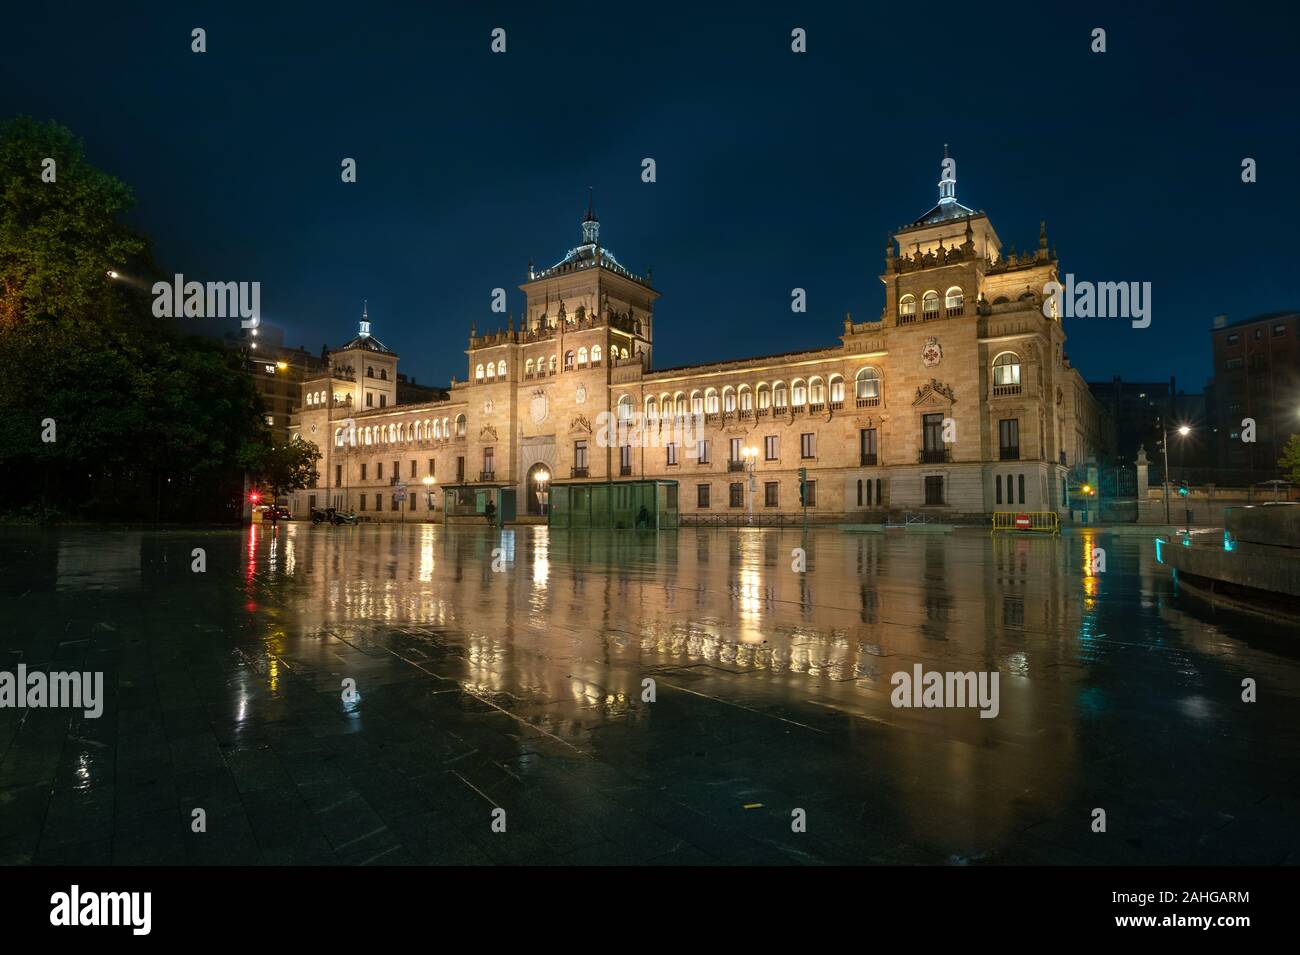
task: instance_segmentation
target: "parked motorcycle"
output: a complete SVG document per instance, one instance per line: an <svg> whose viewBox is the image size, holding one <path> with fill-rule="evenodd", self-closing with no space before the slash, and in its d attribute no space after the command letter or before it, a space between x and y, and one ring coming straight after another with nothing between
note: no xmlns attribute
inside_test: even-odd
<svg viewBox="0 0 1300 955"><path fill-rule="evenodd" d="M358 522L355 514L340 512L335 507L321 508L311 508L311 519L314 526L326 522L332 525L354 525Z"/></svg>

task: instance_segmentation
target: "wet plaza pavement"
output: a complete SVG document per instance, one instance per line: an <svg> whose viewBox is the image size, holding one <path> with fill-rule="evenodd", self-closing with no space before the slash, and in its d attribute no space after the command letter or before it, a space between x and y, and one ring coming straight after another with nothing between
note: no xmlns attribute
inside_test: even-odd
<svg viewBox="0 0 1300 955"><path fill-rule="evenodd" d="M1211 609L1177 590L1146 536L1071 534L1059 539L940 534L698 528L666 533L392 525L331 528L297 524L236 530L2 530L0 540L5 621L0 666L104 672L107 702L98 720L68 709L0 708L0 863L222 864L577 863L1296 863L1300 852L1300 630ZM1000 710L894 708L890 675L918 664L928 671L998 671ZM1106 550L1105 573L1086 573L1094 546ZM1256 680L1259 702L1242 702L1242 679ZM795 547L806 548L806 572L791 569ZM1095 808L1106 810L1106 832L1092 831ZM206 572L192 571L194 547L205 551ZM792 832L793 810L803 809L807 831ZM493 832L494 809L504 809L505 832ZM202 809L207 831L192 832L195 809Z"/></svg>

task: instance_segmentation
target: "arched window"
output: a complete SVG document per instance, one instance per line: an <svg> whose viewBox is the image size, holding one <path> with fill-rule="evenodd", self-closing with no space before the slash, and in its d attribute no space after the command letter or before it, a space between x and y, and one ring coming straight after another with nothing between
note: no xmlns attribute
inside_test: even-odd
<svg viewBox="0 0 1300 955"><path fill-rule="evenodd" d="M823 379L816 377L809 380L809 402L812 404L825 404L825 385Z"/></svg>
<svg viewBox="0 0 1300 955"><path fill-rule="evenodd" d="M734 413L736 409L736 398L734 390L730 386L723 388L722 397L722 408L725 413Z"/></svg>
<svg viewBox="0 0 1300 955"><path fill-rule="evenodd" d="M417 442L423 440L424 430L422 422L418 421L414 423L414 437Z"/></svg>
<svg viewBox="0 0 1300 955"><path fill-rule="evenodd" d="M844 399L844 380L840 375L834 375L830 381L830 401L833 403L842 403Z"/></svg>
<svg viewBox="0 0 1300 955"><path fill-rule="evenodd" d="M993 363L994 395L1014 393L1019 391L1021 383L1021 369L1019 356L1013 352L1003 352L996 357Z"/></svg>
<svg viewBox="0 0 1300 955"><path fill-rule="evenodd" d="M630 422L633 417L633 398L629 395L624 395L619 398L617 405L617 417L620 422Z"/></svg>
<svg viewBox="0 0 1300 955"><path fill-rule="evenodd" d="M451 424L450 420L445 417L441 419L442 431L444 439L449 439L452 437ZM463 428L458 431L459 435L463 436L464 432Z"/></svg>
<svg viewBox="0 0 1300 955"><path fill-rule="evenodd" d="M949 310L949 314L960 314L964 304L964 295L960 287L955 286L948 289L945 296L945 307Z"/></svg>
<svg viewBox="0 0 1300 955"><path fill-rule="evenodd" d="M767 410L771 405L771 392L769 388L766 384L759 384L756 389L757 401L757 405L760 410Z"/></svg>
<svg viewBox="0 0 1300 955"><path fill-rule="evenodd" d="M577 362L579 367L585 366L587 364L588 356L587 348L584 346L578 349Z"/></svg>
<svg viewBox="0 0 1300 955"><path fill-rule="evenodd" d="M480 363L476 366L475 373L475 380L482 383L485 374L484 365Z"/></svg>
<svg viewBox="0 0 1300 955"><path fill-rule="evenodd" d="M657 399L653 396L649 396L646 400L646 418L651 421L657 420L658 414L658 406Z"/></svg>
<svg viewBox="0 0 1300 955"><path fill-rule="evenodd" d="M374 378L375 376L375 372L373 366L368 366L367 371L367 377Z"/></svg>
<svg viewBox="0 0 1300 955"><path fill-rule="evenodd" d="M335 434L335 441L336 447L343 447L344 443L344 428L337 428Z"/></svg>
<svg viewBox="0 0 1300 955"><path fill-rule="evenodd" d="M739 407L742 412L748 412L753 410L753 394L747 386L742 385L739 390L738 395Z"/></svg>
<svg viewBox="0 0 1300 955"><path fill-rule="evenodd" d="M922 314L923 320L930 320L938 317L939 311L939 295L937 291L932 290L926 292L922 299Z"/></svg>
<svg viewBox="0 0 1300 955"><path fill-rule="evenodd" d="M622 347L619 351L619 356L621 360L627 360L629 356L628 348Z"/></svg>
<svg viewBox="0 0 1300 955"><path fill-rule="evenodd" d="M795 407L802 407L806 402L806 386L802 379L797 379L792 382L791 387L792 405Z"/></svg>
<svg viewBox="0 0 1300 955"><path fill-rule="evenodd" d="M880 394L880 374L874 367L867 367L860 370L857 374L855 384L855 393L858 406L861 407L867 404L875 404L879 402Z"/></svg>
<svg viewBox="0 0 1300 955"><path fill-rule="evenodd" d="M455 419L455 432L457 437L464 437L466 433L466 421L465 416L462 414Z"/></svg>
<svg viewBox="0 0 1300 955"><path fill-rule="evenodd" d="M379 376L381 380L387 380L387 370L381 367Z"/></svg>
<svg viewBox="0 0 1300 955"><path fill-rule="evenodd" d="M433 422L433 436L435 440L441 440L443 436L442 428L439 420L435 419Z"/></svg>
<svg viewBox="0 0 1300 955"><path fill-rule="evenodd" d="M557 357L553 354L549 359L548 366L550 375L555 375L557 370Z"/></svg>
<svg viewBox="0 0 1300 955"><path fill-rule="evenodd" d="M676 396L675 401L675 413L679 416L685 416L688 410L687 399L684 393L679 392Z"/></svg>
<svg viewBox="0 0 1300 955"><path fill-rule="evenodd" d="M572 350L565 352L564 361L564 369L566 372L574 370L574 362L575 354Z"/></svg>
<svg viewBox="0 0 1300 955"><path fill-rule="evenodd" d="M486 377L488 381L494 381L496 377L496 364L490 361L486 365Z"/></svg>
<svg viewBox="0 0 1300 955"><path fill-rule="evenodd" d="M914 319L916 312L916 301L915 296L911 294L907 294L900 298L898 311L900 318L905 320Z"/></svg>
<svg viewBox="0 0 1300 955"><path fill-rule="evenodd" d="M602 350L600 344L592 345L591 354L591 361L593 365L599 365L602 357Z"/></svg>
<svg viewBox="0 0 1300 955"><path fill-rule="evenodd" d="M526 360L525 369L525 374L527 378L533 377L534 371L534 360L530 358Z"/></svg>
<svg viewBox="0 0 1300 955"><path fill-rule="evenodd" d="M706 390L705 399L705 412L709 414L717 413L719 409L718 394L714 389L711 388Z"/></svg>
<svg viewBox="0 0 1300 955"><path fill-rule="evenodd" d="M504 380L507 376L506 364L504 360L500 360L497 364L497 377Z"/></svg>
<svg viewBox="0 0 1300 955"><path fill-rule="evenodd" d="M696 391L691 394L691 412L694 414L703 414L704 406L703 398L700 392Z"/></svg>
<svg viewBox="0 0 1300 955"><path fill-rule="evenodd" d="M773 405L775 409L782 410L786 408L788 404L788 398L787 387L784 382L776 382L773 387Z"/></svg>

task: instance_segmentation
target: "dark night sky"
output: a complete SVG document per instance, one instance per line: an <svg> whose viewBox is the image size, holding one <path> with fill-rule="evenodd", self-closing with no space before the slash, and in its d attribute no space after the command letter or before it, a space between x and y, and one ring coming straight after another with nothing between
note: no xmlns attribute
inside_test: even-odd
<svg viewBox="0 0 1300 955"><path fill-rule="evenodd" d="M1288 221L1296 200L1296 7L1251 5L949 4L739 5L711 12L702 4L397 5L323 2L308 5L156 4L149 14L114 5L18 4L6 13L0 40L0 112L60 121L85 139L90 160L133 185L139 204L131 220L151 236L161 265L193 279L261 281L263 317L312 350L352 337L364 297L377 335L422 382L464 377L467 327L505 324L490 312L490 289L504 285L517 315L528 258L549 267L577 242L588 185L594 186L604 243L634 272L652 267L658 289L656 363L659 367L833 344L846 309L860 320L880 313L884 235L933 206L944 142L957 160L957 198L988 213L1006 245L1034 248L1042 218L1067 270L1084 280L1153 282L1154 319L1145 331L1118 320L1067 320L1070 356L1087 378L1167 379L1198 392L1210 373L1208 328L1215 313L1234 319L1298 305ZM491 55L488 33L498 25L508 30L508 53ZM809 315L791 316L790 289L808 289ZM1259 161L1259 183L1243 185L1239 165L1247 155ZM790 53L790 29L808 30L809 53ZM358 159L359 183L340 182L342 157ZM1107 28L1108 53L1088 51L1094 26ZM207 29L208 53L189 52L193 26ZM658 183L640 182L640 160L657 160Z"/></svg>

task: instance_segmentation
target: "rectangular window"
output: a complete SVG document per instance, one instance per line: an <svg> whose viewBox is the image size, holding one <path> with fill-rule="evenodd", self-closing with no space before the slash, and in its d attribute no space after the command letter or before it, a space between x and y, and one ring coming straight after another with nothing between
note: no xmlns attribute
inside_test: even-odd
<svg viewBox="0 0 1300 955"><path fill-rule="evenodd" d="M1003 502L1003 490L1002 479L1000 475L995 475L996 504L1000 506Z"/></svg>
<svg viewBox="0 0 1300 955"><path fill-rule="evenodd" d="M393 461L391 473L392 477L395 481L400 480L400 461Z"/></svg>
<svg viewBox="0 0 1300 955"><path fill-rule="evenodd" d="M580 471L586 470L588 466L588 446L585 440L575 441L574 448L574 468Z"/></svg>
<svg viewBox="0 0 1300 955"><path fill-rule="evenodd" d="M729 505L734 508L738 508L744 506L744 483L734 482L729 485Z"/></svg>
<svg viewBox="0 0 1300 955"><path fill-rule="evenodd" d="M923 448L927 455L938 454L944 450L944 444L942 439L943 423L943 415L939 413L923 414Z"/></svg>
<svg viewBox="0 0 1300 955"><path fill-rule="evenodd" d="M765 482L764 487L764 503L766 507L778 507L779 482Z"/></svg>
<svg viewBox="0 0 1300 955"><path fill-rule="evenodd" d="M335 474L334 485L337 487L342 485L342 465L335 464Z"/></svg>
<svg viewBox="0 0 1300 955"><path fill-rule="evenodd" d="M779 437L774 435L765 437L764 441L765 455L765 460L770 461L774 461L778 460L779 454Z"/></svg>
<svg viewBox="0 0 1300 955"><path fill-rule="evenodd" d="M400 501L398 500L398 496L395 494L391 496L390 510L395 511L399 510L400 506Z"/></svg>
<svg viewBox="0 0 1300 955"><path fill-rule="evenodd" d="M386 407L386 395L380 394L380 408Z"/></svg>
<svg viewBox="0 0 1300 955"><path fill-rule="evenodd" d="M367 479L367 464L363 462L360 465L360 478L363 482Z"/></svg>
<svg viewBox="0 0 1300 955"><path fill-rule="evenodd" d="M708 509L710 502L710 485L706 484L701 484L697 486L697 506L701 509Z"/></svg>
<svg viewBox="0 0 1300 955"><path fill-rule="evenodd" d="M417 495L413 493L408 496L409 504L409 510L413 511L416 510L416 503Z"/></svg>
<svg viewBox="0 0 1300 955"><path fill-rule="evenodd" d="M1272 334L1276 337L1280 337L1285 335L1286 331L1286 324L1278 324L1273 326Z"/></svg>
<svg viewBox="0 0 1300 955"><path fill-rule="evenodd" d="M800 437L801 447L801 459L811 459L816 457L815 433L802 433Z"/></svg>
<svg viewBox="0 0 1300 955"><path fill-rule="evenodd" d="M707 439L703 439L698 442L697 449L697 459L700 464L710 464L710 443Z"/></svg>
<svg viewBox="0 0 1300 955"><path fill-rule="evenodd" d="M812 507L816 506L816 486L817 482L814 480L809 480L805 482L805 502L808 507Z"/></svg>
<svg viewBox="0 0 1300 955"><path fill-rule="evenodd" d="M1239 335L1234 333L1227 336L1227 346L1233 346L1239 344Z"/></svg>
<svg viewBox="0 0 1300 955"><path fill-rule="evenodd" d="M374 393L367 391L366 394L366 407L373 407L373 403Z"/></svg>
<svg viewBox="0 0 1300 955"><path fill-rule="evenodd" d="M1245 363L1243 357L1228 358L1225 363L1225 369L1232 370L1243 368Z"/></svg>
<svg viewBox="0 0 1300 955"><path fill-rule="evenodd" d="M410 462L410 477L414 479L417 475L417 462L413 458Z"/></svg>
<svg viewBox="0 0 1300 955"><path fill-rule="evenodd" d="M376 493L375 498L375 511L382 511L382 507L383 495L379 493Z"/></svg>
<svg viewBox="0 0 1300 955"><path fill-rule="evenodd" d="M457 456L457 483L464 483L465 477L465 456Z"/></svg>
<svg viewBox="0 0 1300 955"><path fill-rule="evenodd" d="M435 459L431 458L427 462L427 474L431 476L435 475Z"/></svg>
<svg viewBox="0 0 1300 955"><path fill-rule="evenodd" d="M486 475L494 475L494 447L487 447L483 449L483 470Z"/></svg>
<svg viewBox="0 0 1300 955"><path fill-rule="evenodd" d="M729 444L729 461L733 463L737 463L742 461L741 446L743 439L736 437L730 439Z"/></svg>
<svg viewBox="0 0 1300 955"><path fill-rule="evenodd" d="M376 462L376 480L383 480L383 462Z"/></svg>
<svg viewBox="0 0 1300 955"><path fill-rule="evenodd" d="M873 428L860 429L860 466L875 466L878 462L877 429Z"/></svg>
<svg viewBox="0 0 1300 955"><path fill-rule="evenodd" d="M1019 502L1021 505L1025 504L1025 478L1023 474L1018 475L1018 482Z"/></svg>
<svg viewBox="0 0 1300 955"><path fill-rule="evenodd" d="M1018 419L1001 419L999 423L999 460L1019 460L1020 454L1019 450Z"/></svg>
<svg viewBox="0 0 1300 955"><path fill-rule="evenodd" d="M674 443L668 443L666 446L666 466L676 466L678 463L678 446Z"/></svg>
<svg viewBox="0 0 1300 955"><path fill-rule="evenodd" d="M367 508L367 494L359 494L359 510L364 512Z"/></svg>
<svg viewBox="0 0 1300 955"><path fill-rule="evenodd" d="M626 475L631 474L632 466L632 449L630 445L622 445L619 450L620 472Z"/></svg>
<svg viewBox="0 0 1300 955"><path fill-rule="evenodd" d="M926 476L924 480L925 502L926 505L941 505L944 503L943 496L943 488L944 478L941 476Z"/></svg>

